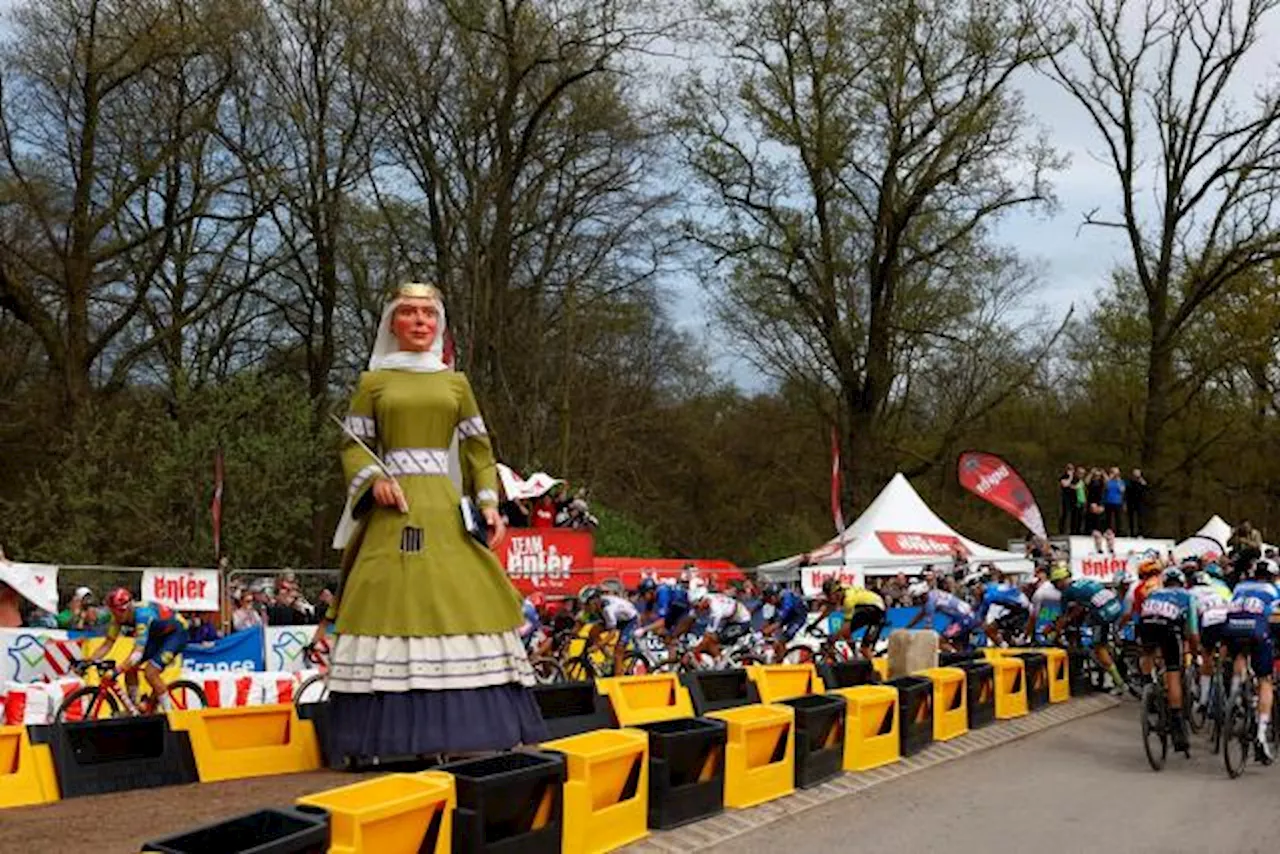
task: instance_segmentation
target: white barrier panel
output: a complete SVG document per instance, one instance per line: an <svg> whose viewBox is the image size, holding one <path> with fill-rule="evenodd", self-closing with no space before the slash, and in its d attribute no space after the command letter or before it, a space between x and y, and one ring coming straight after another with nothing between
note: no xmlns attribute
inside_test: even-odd
<svg viewBox="0 0 1280 854"><path fill-rule="evenodd" d="M304 649L310 642L316 630L315 626L301 625L303 626L268 626L265 630L265 671L295 673L313 666L305 658Z"/></svg>
<svg viewBox="0 0 1280 854"><path fill-rule="evenodd" d="M60 630L23 628L19 629L0 629L0 684L11 682L29 683L58 678L69 674L71 662L79 658L80 641L68 640L68 632Z"/></svg>

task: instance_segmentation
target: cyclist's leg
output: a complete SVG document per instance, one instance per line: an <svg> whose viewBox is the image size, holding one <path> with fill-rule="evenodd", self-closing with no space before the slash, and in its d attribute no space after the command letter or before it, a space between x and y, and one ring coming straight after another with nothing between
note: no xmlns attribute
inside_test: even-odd
<svg viewBox="0 0 1280 854"><path fill-rule="evenodd" d="M614 675L618 676L623 674L623 661L627 650L631 648L635 630L638 624L638 620L630 620L618 625L618 637L615 643L613 656L614 664Z"/></svg>
<svg viewBox="0 0 1280 854"><path fill-rule="evenodd" d="M152 656L144 656L141 668L152 692L152 706L166 710L170 707L167 689L162 677L162 672L175 661L187 645L188 635L184 629L178 629L162 639L158 648Z"/></svg>
<svg viewBox="0 0 1280 854"><path fill-rule="evenodd" d="M874 658L874 650L885 623L885 611L872 605L862 605L855 609L854 621L858 626L865 627L865 631L859 646L859 651L863 658L870 661Z"/></svg>
<svg viewBox="0 0 1280 854"><path fill-rule="evenodd" d="M1265 744L1267 727L1270 722L1273 704L1273 681L1272 676L1274 664L1274 643L1268 630L1255 639L1254 652L1252 664L1258 681L1258 741ZM1268 744L1267 749L1270 757Z"/></svg>
<svg viewBox="0 0 1280 854"><path fill-rule="evenodd" d="M1114 688L1117 692L1123 692L1127 686L1126 681L1119 671L1111 645L1113 623L1102 619L1094 619L1093 649L1094 657L1110 676L1113 682Z"/></svg>

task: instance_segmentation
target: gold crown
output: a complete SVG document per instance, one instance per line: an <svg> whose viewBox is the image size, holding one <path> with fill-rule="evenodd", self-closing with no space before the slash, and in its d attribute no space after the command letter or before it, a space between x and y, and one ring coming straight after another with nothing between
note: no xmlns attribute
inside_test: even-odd
<svg viewBox="0 0 1280 854"><path fill-rule="evenodd" d="M442 296L440 291L434 286L430 284L411 282L402 284L397 288L396 295L397 298L417 298L430 299L438 302L442 302Z"/></svg>

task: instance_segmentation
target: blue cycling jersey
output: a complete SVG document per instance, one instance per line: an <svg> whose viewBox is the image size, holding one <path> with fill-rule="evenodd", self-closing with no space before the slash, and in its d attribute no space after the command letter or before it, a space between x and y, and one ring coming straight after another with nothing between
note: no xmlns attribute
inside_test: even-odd
<svg viewBox="0 0 1280 854"><path fill-rule="evenodd" d="M666 621L673 610L676 616L682 616L688 612L690 608L688 593L684 588L665 584L659 586L656 595L654 610L658 618Z"/></svg>
<svg viewBox="0 0 1280 854"><path fill-rule="evenodd" d="M168 606L159 603L147 602L139 602L134 606L132 622L122 626L113 616L106 633L108 639L114 639L120 635L122 628L132 626L136 646L144 647L150 637L166 637L179 630L185 630L189 625L181 614Z"/></svg>
<svg viewBox="0 0 1280 854"><path fill-rule="evenodd" d="M773 621L779 624L789 624L795 622L802 622L808 618L808 607L803 597L790 590L786 590L781 593Z"/></svg>
<svg viewBox="0 0 1280 854"><path fill-rule="evenodd" d="M928 617L933 618L938 612L954 620L964 619L973 616L973 610L970 605L952 594L935 588L930 590L925 601L925 611Z"/></svg>
<svg viewBox="0 0 1280 854"><path fill-rule="evenodd" d="M1143 602L1141 614L1141 620L1145 622L1157 622L1184 626L1187 632L1193 634L1198 633L1197 612L1196 601L1189 591L1181 588L1163 588L1154 591L1147 596Z"/></svg>
<svg viewBox="0 0 1280 854"><path fill-rule="evenodd" d="M536 631L541 625L541 620L537 608L526 598L523 603L522 608L522 612L525 626L529 627L529 632Z"/></svg>
<svg viewBox="0 0 1280 854"><path fill-rule="evenodd" d="M998 605L1010 610L1018 610L1029 611L1031 606L1030 601L1017 586L1012 584L991 582L985 586L979 616L984 618L992 605Z"/></svg>
<svg viewBox="0 0 1280 854"><path fill-rule="evenodd" d="M1243 581L1235 587L1229 607L1229 619L1235 620L1251 617L1265 622L1277 609L1277 603L1280 603L1280 591L1274 583L1257 581Z"/></svg>
<svg viewBox="0 0 1280 854"><path fill-rule="evenodd" d="M1062 592L1063 607L1074 604L1088 608L1093 615L1104 622L1114 622L1119 619L1123 612L1123 604L1114 592L1094 579L1078 579L1071 582Z"/></svg>

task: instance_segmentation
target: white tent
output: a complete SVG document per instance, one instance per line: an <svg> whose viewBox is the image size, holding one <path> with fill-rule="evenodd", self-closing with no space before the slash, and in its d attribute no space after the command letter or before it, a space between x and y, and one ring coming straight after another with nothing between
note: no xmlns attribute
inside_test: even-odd
<svg viewBox="0 0 1280 854"><path fill-rule="evenodd" d="M1219 516L1214 515L1200 530L1175 546L1174 557L1178 560L1211 554L1224 555L1232 535L1232 527Z"/></svg>
<svg viewBox="0 0 1280 854"><path fill-rule="evenodd" d="M920 497L904 476L898 472L843 535L804 555L797 555L758 567L765 576L794 578L798 571L807 590L818 576L839 574L857 577L917 571L925 565L950 566L955 545L959 545L970 563L992 562L1009 572L1029 572L1033 565L1021 554L988 547L962 536L937 516Z"/></svg>

